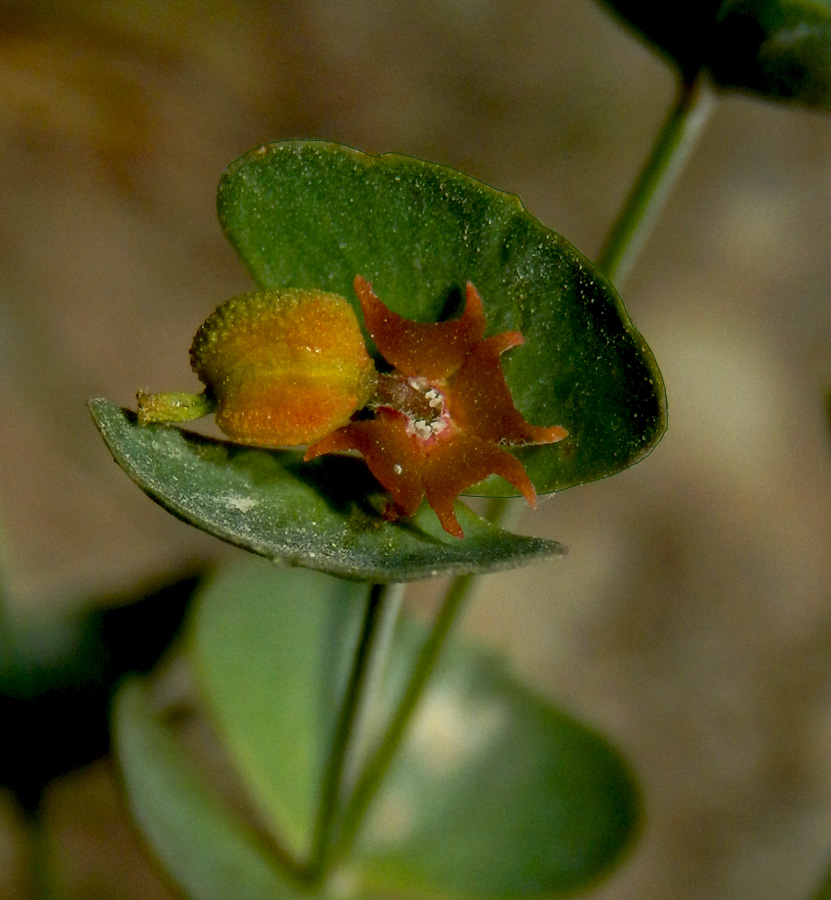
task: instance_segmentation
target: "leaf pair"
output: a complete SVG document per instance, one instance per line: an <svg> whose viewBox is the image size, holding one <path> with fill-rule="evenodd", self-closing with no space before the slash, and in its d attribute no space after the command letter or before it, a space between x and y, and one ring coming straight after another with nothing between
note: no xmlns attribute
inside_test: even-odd
<svg viewBox="0 0 831 900"><path fill-rule="evenodd" d="M483 299L487 335L519 331L525 343L504 356L503 369L515 405L527 422L562 424L569 436L555 445L509 448L524 467L537 493L551 492L615 473L648 454L665 429L665 398L660 374L649 350L630 322L618 295L598 271L568 243L529 215L515 196L499 192L452 169L393 154L373 157L340 145L322 142L291 141L259 147L233 164L223 176L218 193L219 215L226 233L262 290L309 289L332 291L354 301L353 280L361 272L394 313L423 323L453 318L469 281L476 285ZM237 447L161 426L138 427L133 418L104 400L91 402L92 413L116 460L149 495L190 523L256 553L340 575L382 581L402 581L442 574L491 571L563 553L559 544L508 535L488 525L459 503L456 513L466 538L452 546L429 510L391 524L380 517L385 499L362 463L331 457L303 464L298 454ZM470 489L469 494L500 497L513 491L494 475Z"/></svg>
<svg viewBox="0 0 831 900"><path fill-rule="evenodd" d="M185 892L196 900L266 900L303 896L296 872L311 849L328 754L362 619L368 588L313 573L276 570L259 560L216 578L198 602L192 639L198 678L207 709L246 791L260 830L234 812L211 791L140 681L127 685L116 707L118 749L132 812L155 853ZM403 745L347 861L327 881L340 896L456 897L483 898L530 896L577 889L607 869L631 841L639 814L639 798L624 762L601 737L524 689L495 656L457 644L439 665ZM405 620L395 638L380 719L391 709L424 639L425 628Z"/></svg>

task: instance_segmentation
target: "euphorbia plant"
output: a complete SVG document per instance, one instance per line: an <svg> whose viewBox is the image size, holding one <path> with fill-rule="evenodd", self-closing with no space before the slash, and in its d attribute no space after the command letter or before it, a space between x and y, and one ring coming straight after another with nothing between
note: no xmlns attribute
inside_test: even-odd
<svg viewBox="0 0 831 900"><path fill-rule="evenodd" d="M603 739L530 693L489 656L457 645L438 656L477 574L563 555L559 543L504 532L494 523L514 490L527 498L614 473L649 453L664 429L663 386L654 361L610 284L588 260L526 212L519 201L453 170L397 155L375 157L325 142L284 142L259 148L229 167L219 187L219 218L260 289L221 305L198 331L190 353L203 393L140 394L138 415L98 400L90 408L116 460L155 499L188 521L257 554L328 573L319 576L253 567L218 579L198 603L191 646L204 706L221 733L268 835L266 851L196 776L141 684L126 688L117 709L120 754L135 816L179 884L195 897L225 896L245 884L248 897L290 895L298 889L353 894L512 896L574 889L604 871L630 841L637 823L638 796L624 761ZM397 618L403 582L442 574L455 576L430 629ZM198 436L168 425L213 412L230 442ZM484 519L456 500L460 492L494 498Z"/></svg>
<svg viewBox="0 0 831 900"><path fill-rule="evenodd" d="M619 297L603 275L569 244L529 215L515 196L501 193L456 171L395 154L373 157L339 145L315 141L278 143L255 150L227 169L219 188L219 219L261 291L257 306L285 292L324 292L350 302L368 334L377 328L366 320L353 286L360 275L398 321L457 328L470 282L482 303L468 351L494 355L499 334L524 343L476 366L475 384L486 378L484 392L506 391L498 404L472 399L457 406L467 435L483 428L501 457L519 461L536 494L543 494L612 474L640 459L654 446L664 428L663 386L653 358L628 319ZM393 522L388 514L391 497L360 460L337 455L304 461L305 450L268 451L249 444L293 444L299 441L277 429L272 440L258 436L239 444L203 440L169 427L145 425L105 401L92 401L92 411L116 459L144 490L179 516L231 542L265 556L343 576L381 582L402 582L426 576L492 571L563 552L557 544L501 531L459 503L453 511L466 538L463 542L447 533L427 504ZM241 381L239 372L254 372L253 359L271 344L260 335L253 358L242 352L238 367L209 372L198 336L193 359L204 377L242 386L224 397L224 386L212 383L203 395L141 395L140 420L188 418L239 400L243 419L274 405L246 401L270 381L280 404L283 380L300 377L292 365L259 366L267 377ZM364 411L365 367L360 346L353 348L361 386L346 406L357 410L345 424L340 414L326 427L352 435L391 401L371 398L390 369L378 347L376 386L365 391L374 410ZM466 487L465 492L496 499L512 495L502 479L492 476ZM454 387L464 383L462 358L451 364ZM213 315L238 320L236 300ZM387 347L399 372L409 364ZM517 435L519 421L541 428ZM243 332L258 319L247 312ZM306 444L328 438L309 432ZM430 377L429 368L403 378ZM521 439L527 446L504 446Z"/></svg>
<svg viewBox="0 0 831 900"><path fill-rule="evenodd" d="M611 3L679 65L679 100L599 260L602 272L528 214L517 200L450 170L397 155L373 157L323 142L288 142L260 147L229 167L218 189L220 220L259 288L255 299L232 301L217 312L221 341L207 323L194 345L194 366L207 387L203 394L141 395L139 415L93 400L92 412L116 460L149 495L187 521L256 554L320 573L248 567L220 576L205 592L192 622L191 651L203 706L220 733L253 812L243 817L208 789L142 682L127 685L116 708L120 757L133 813L175 880L193 897L385 896L512 897L576 890L617 860L636 828L638 801L626 764L601 738L531 694L489 655L455 645L438 655L477 574L562 555L559 544L504 532L495 523L506 504L496 499L482 518L454 499L460 493L505 498L508 484L529 498L615 473L649 453L665 427L663 387L651 355L606 277L622 278L647 219L703 115L711 83L827 107L828 4L765 1L687 5L666 18L641 3ZM403 582L442 574L454 576L435 620L428 629L396 617ZM231 442L209 440L164 424L214 412ZM227 341L232 351L215 370L209 348ZM315 366L319 339L333 351L334 365ZM323 324L329 307L342 326L332 343Z"/></svg>

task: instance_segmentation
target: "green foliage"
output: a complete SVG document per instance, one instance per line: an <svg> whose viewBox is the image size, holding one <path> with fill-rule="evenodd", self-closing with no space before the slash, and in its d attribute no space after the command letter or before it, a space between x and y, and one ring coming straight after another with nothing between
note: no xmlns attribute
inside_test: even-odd
<svg viewBox="0 0 831 900"><path fill-rule="evenodd" d="M817 893L813 896L812 900L831 900L831 870L829 870L824 879L822 885Z"/></svg>
<svg viewBox="0 0 831 900"><path fill-rule="evenodd" d="M744 89L772 98L824 109L831 109L831 2L827 0L689 0L685 3L657 4L643 0L604 0L643 37L654 44L677 64L688 79L705 70L720 87Z"/></svg>
<svg viewBox="0 0 831 900"><path fill-rule="evenodd" d="M211 795L139 682L125 688L117 705L119 753L132 809L149 842L181 887L194 899L294 897L313 834L329 749L364 610L367 588L318 575L251 564L215 579L198 603L193 636L198 678L209 711L266 834L260 835ZM623 762L601 737L524 689L495 655L456 644L437 670L400 753L347 860L341 860L328 881L343 896L448 896L478 898L531 896L574 890L592 880L616 860L634 835L639 807L637 792ZM379 708L376 729L386 720L425 637L423 626L405 620L395 636L385 698Z"/></svg>
<svg viewBox="0 0 831 900"><path fill-rule="evenodd" d="M298 859L311 853L315 819L327 760L327 750L332 744L343 691L348 677L368 589L365 585L299 571L276 571L266 566L249 564L226 571L210 583L197 604L193 633L193 648L201 690L214 720L261 812L268 816L287 849Z"/></svg>
<svg viewBox="0 0 831 900"><path fill-rule="evenodd" d="M494 655L459 645L439 663L406 733L395 731L416 682L434 636L412 620L400 623L358 760L342 719L357 676L353 666L371 590L356 581L387 582L492 571L563 554L560 544L505 533L460 505L464 541L449 536L425 506L413 518L387 521L385 496L360 459L328 457L304 464L301 452L254 449L160 425L140 426L133 414L104 400L92 400L91 413L116 461L146 493L177 516L240 547L274 560L321 570L325 575L250 565L217 579L203 597L195 619L192 648L202 696L254 812L251 820L234 812L210 790L141 683L126 685L116 706L118 753L132 810L150 844L179 885L195 899L290 897L309 891L355 896L507 898L574 891L606 871L632 839L639 813L638 793L621 757L598 735L527 691ZM351 284L358 273L369 279L386 306L411 319L434 322L454 316L468 280L483 294L488 333L520 329L526 343L504 357L506 377L518 409L535 425L564 425L570 436L558 444L516 450L538 491L553 491L612 474L648 454L666 428L661 373L610 284L575 249L528 214L516 197L498 192L455 171L401 156L371 157L336 143L288 142L259 148L232 165L221 179L218 200L222 225L261 289L314 288L340 293L357 306ZM493 476L472 492L501 497L506 488ZM380 742L388 756L366 754Z"/></svg>
<svg viewBox="0 0 831 900"><path fill-rule="evenodd" d="M155 854L190 898L201 900L277 900L299 896L300 892L289 882L288 875L265 850L254 829L245 826L207 789L203 778L197 775L192 761L154 712L149 690L137 681L129 681L122 688L115 708L116 746L132 815Z"/></svg>
<svg viewBox="0 0 831 900"><path fill-rule="evenodd" d="M387 306L408 317L433 322L449 314L470 279L483 294L489 333L521 329L526 344L506 354L504 368L516 405L531 423L565 425L570 436L557 444L516 449L538 491L553 491L612 474L648 454L665 429L665 398L660 374L648 348L630 323L618 296L598 271L563 239L528 214L515 196L501 193L456 171L398 155L373 157L339 145L321 142L286 142L258 148L233 164L223 176L218 193L220 217L228 235L261 288L313 287L341 293L357 305L351 283L359 272L369 278ZM381 581L402 581L442 574L492 571L562 553L558 544L508 535L461 508L465 540L448 539L426 508L411 520L388 523L381 516L386 502L362 463L330 456L304 465L298 453L255 451L153 426L142 429L122 411L100 399L91 403L92 414L117 462L152 497L186 521L253 552L343 576ZM470 492L504 497L506 484L493 475Z"/></svg>

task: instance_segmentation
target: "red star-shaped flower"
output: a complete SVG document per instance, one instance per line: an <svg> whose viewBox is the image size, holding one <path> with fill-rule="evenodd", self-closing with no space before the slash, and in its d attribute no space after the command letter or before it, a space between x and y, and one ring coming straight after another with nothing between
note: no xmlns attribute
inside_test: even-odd
<svg viewBox="0 0 831 900"><path fill-rule="evenodd" d="M455 537L464 537L453 505L460 494L492 473L503 477L522 493L531 506L536 506L536 492L521 462L503 446L556 443L567 435L565 428L532 426L515 407L500 362L501 353L524 342L520 331L506 332L484 339L485 322L481 299L474 285L467 283L465 310L459 319L440 323L418 323L403 318L385 307L362 276L356 276L354 286L363 310L366 327L382 355L395 368L392 373L379 376L375 395L370 402L373 417L353 420L309 446L304 458L308 460L327 453L354 450L362 455L372 473L391 495L394 515L413 516L425 495L445 530Z"/></svg>

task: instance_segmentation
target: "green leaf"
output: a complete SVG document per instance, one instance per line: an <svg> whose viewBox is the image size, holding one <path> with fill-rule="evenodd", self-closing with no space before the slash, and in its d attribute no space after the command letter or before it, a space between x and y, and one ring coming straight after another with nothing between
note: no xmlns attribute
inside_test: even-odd
<svg viewBox="0 0 831 900"><path fill-rule="evenodd" d="M639 800L630 775L618 754L597 734L526 690L495 656L469 648L458 648L441 666L414 722L412 731L357 849L362 884L368 892L412 898L442 896L489 898L517 898L578 890L607 870L631 840L639 814Z"/></svg>
<svg viewBox="0 0 831 900"><path fill-rule="evenodd" d="M457 507L466 538L460 541L442 530L433 512L424 506L414 518L388 522L379 514L385 502L362 460L336 457L303 464L302 453L254 449L206 438L173 427L137 425L133 414L102 399L89 402L92 415L116 461L148 495L179 517L224 540L265 557L346 577L381 582L400 582L441 575L495 571L562 555L565 549L556 542L510 534L487 523L462 504Z"/></svg>
<svg viewBox="0 0 831 900"><path fill-rule="evenodd" d="M194 646L200 683L218 727L260 811L279 823L281 841L296 858L308 856L327 758L325 750L332 743L342 690L351 669L351 651L357 639L368 586L299 570L280 570L250 563L220 572L199 599L194 625Z"/></svg>
<svg viewBox="0 0 831 900"><path fill-rule="evenodd" d="M449 646L428 689L408 737L349 860L331 879L358 896L507 898L576 890L608 869L632 839L638 816L638 795L623 759L600 736L526 690L494 655L457 644ZM327 753L364 609L366 592L318 575L250 566L220 575L202 596L196 610L194 646L203 693L219 730L259 812L280 842L299 854L308 849ZM423 626L404 621L390 655L389 684L400 690L425 635Z"/></svg>
<svg viewBox="0 0 831 900"><path fill-rule="evenodd" d="M152 850L179 887L193 900L291 900L309 896L299 889L286 868L281 866L275 854L268 851L253 830L238 819L207 789L204 779L197 774L191 760L177 743L173 732L155 711L149 691L137 678L123 685L114 708L117 750L130 811Z"/></svg>
<svg viewBox="0 0 831 900"><path fill-rule="evenodd" d="M455 170L393 153L375 157L332 142L290 141L258 147L231 165L222 177L218 192L219 217L229 238L261 289L320 288L342 294L358 306L351 286L357 273L366 277L386 306L409 318L432 322L452 314L469 279L483 297L489 335L518 328L526 343L504 355L505 372L517 407L532 424L566 426L570 436L558 444L517 450L539 492L553 491L612 474L640 459L651 450L665 429L664 392L660 374L649 350L630 322L618 295L602 275L564 239L539 223L514 195L500 192ZM505 482L493 477L467 493L506 496Z"/></svg>
<svg viewBox="0 0 831 900"><path fill-rule="evenodd" d="M565 425L570 435L558 444L514 449L539 492L550 492L615 473L648 454L665 430L665 398L661 378L651 353L629 321L619 297L603 276L565 241L528 214L517 197L497 191L454 170L397 155L373 157L334 143L287 142L258 148L233 164L224 174L218 192L219 213L226 232L262 288L319 288L341 293L358 306L351 287L356 273L368 277L384 303L405 316L432 321L452 313L470 279L482 292L489 333L520 329L526 342L504 355L505 372L516 406L534 425ZM347 577L396 582L442 574L494 571L562 552L559 545L506 535L461 507L464 543L448 537L425 507L414 519L391 524L382 518L387 503L362 463L329 457L303 465L300 454L256 451L151 427L142 431L121 411L101 400L91 402L92 413L117 461L146 492L183 519L240 546L269 557ZM468 493L504 497L506 484L494 475Z"/></svg>
<svg viewBox="0 0 831 900"><path fill-rule="evenodd" d="M637 32L676 62L686 77L706 70L720 87L744 89L772 98L824 109L831 108L831 2L827 0L693 0L680 4L657 4L643 0L604 0Z"/></svg>

